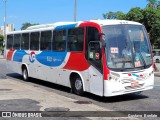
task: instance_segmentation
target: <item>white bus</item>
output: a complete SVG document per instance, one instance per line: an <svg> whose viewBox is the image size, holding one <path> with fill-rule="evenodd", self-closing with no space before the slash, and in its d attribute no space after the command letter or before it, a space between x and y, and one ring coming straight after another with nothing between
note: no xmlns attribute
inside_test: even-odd
<svg viewBox="0 0 160 120"><path fill-rule="evenodd" d="M30 27L26 30L18 31L11 32L7 34L6 53L6 57L8 68L20 74L22 73L24 80L28 80L30 77L35 78L69 87L71 88L74 93L81 95L85 92L92 93L99 96L113 96L137 92L152 89L154 82L153 63L151 51L151 47L145 28L142 24L135 22L120 20L90 20L92 21L68 22L59 22L54 24L38 25Z"/></svg>

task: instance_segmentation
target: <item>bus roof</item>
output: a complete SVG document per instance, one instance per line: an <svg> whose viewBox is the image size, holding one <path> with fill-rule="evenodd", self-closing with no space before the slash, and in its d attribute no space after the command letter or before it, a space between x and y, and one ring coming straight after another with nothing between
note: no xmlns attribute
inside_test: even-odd
<svg viewBox="0 0 160 120"><path fill-rule="evenodd" d="M57 22L53 24L48 24L36 25L28 27L26 30L39 29L43 28L47 28L52 27L52 28L58 26L72 24L76 24L76 22Z"/></svg>
<svg viewBox="0 0 160 120"><path fill-rule="evenodd" d="M44 24L31 26L29 27L25 30L16 31L8 32L7 34L23 33L28 32L40 31L39 30L41 31L46 30L52 30L57 27L60 26L75 24L77 24L77 26L82 23L89 22L93 22L99 24L101 26L107 25L111 25L126 24L141 25L143 25L137 22L130 21L124 20L88 20L90 21L86 21L70 22L58 22L51 24Z"/></svg>
<svg viewBox="0 0 160 120"><path fill-rule="evenodd" d="M89 21L94 22L102 26L105 25L112 25L125 24L129 24L138 25L142 25L142 24L137 22L124 20L115 20L117 19L112 20L106 19L108 20L91 20Z"/></svg>

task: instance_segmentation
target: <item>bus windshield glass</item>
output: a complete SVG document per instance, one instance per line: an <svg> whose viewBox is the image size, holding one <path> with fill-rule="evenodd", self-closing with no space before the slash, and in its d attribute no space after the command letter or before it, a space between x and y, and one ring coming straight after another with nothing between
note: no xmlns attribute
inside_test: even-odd
<svg viewBox="0 0 160 120"><path fill-rule="evenodd" d="M144 27L145 26L139 25L105 25L107 26L103 26L103 32L105 35L106 45L106 49L107 65L109 69L119 70L124 71L128 69L132 69L131 70L140 68L146 68L151 66L152 64L152 58L150 46L146 31Z"/></svg>

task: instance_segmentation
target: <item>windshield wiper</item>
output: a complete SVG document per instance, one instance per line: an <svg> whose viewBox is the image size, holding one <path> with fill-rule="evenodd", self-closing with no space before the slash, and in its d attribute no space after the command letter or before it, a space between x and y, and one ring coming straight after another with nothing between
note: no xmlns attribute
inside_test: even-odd
<svg viewBox="0 0 160 120"><path fill-rule="evenodd" d="M146 63L141 53L140 46L141 45L139 41L137 42L138 41L134 41L133 46L134 44L134 51L135 53L134 53L136 57L136 52L137 54L138 53L144 65L144 68L146 68ZM136 43L137 43L137 44L136 45ZM136 48L138 49L135 49Z"/></svg>
<svg viewBox="0 0 160 120"><path fill-rule="evenodd" d="M139 55L144 65L144 68L146 68L146 63L141 53L142 52L137 52Z"/></svg>

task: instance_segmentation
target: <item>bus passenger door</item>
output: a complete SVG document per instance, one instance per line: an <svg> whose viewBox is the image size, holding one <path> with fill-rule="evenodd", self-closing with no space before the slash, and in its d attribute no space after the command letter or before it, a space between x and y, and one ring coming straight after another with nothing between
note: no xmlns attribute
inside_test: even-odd
<svg viewBox="0 0 160 120"><path fill-rule="evenodd" d="M91 65L91 67L89 69L89 74L90 88L91 92L98 95L103 96L103 77L101 57L102 56L101 53L100 42L96 41L91 41L90 43L89 41L88 54L88 61Z"/></svg>
<svg viewBox="0 0 160 120"><path fill-rule="evenodd" d="M103 72L101 59L102 53L101 55L100 39L99 32L97 28L95 27L87 27L86 30L86 47L85 45L86 51L85 56L91 66L89 67L89 71L87 72L89 72L88 76L89 80L89 88L90 92L91 92L98 95L103 96Z"/></svg>

